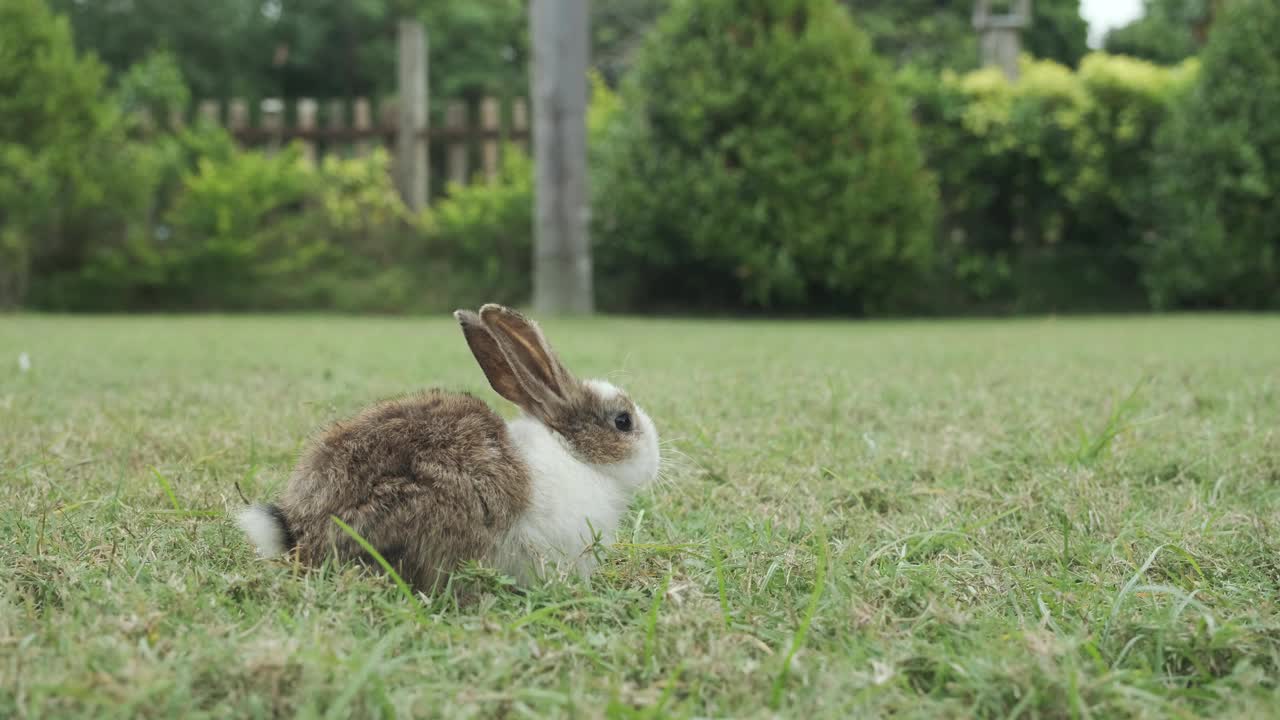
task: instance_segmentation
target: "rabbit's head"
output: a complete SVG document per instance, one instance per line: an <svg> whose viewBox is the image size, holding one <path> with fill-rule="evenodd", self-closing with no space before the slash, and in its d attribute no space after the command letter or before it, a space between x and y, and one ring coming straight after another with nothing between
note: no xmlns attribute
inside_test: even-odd
<svg viewBox="0 0 1280 720"><path fill-rule="evenodd" d="M536 323L517 312L499 305L487 304L478 313L462 310L455 312L471 350L494 390L555 433L578 460L590 465L628 491L633 491L657 478L660 456L657 430L651 419L623 390L604 380L577 380L559 360Z"/></svg>

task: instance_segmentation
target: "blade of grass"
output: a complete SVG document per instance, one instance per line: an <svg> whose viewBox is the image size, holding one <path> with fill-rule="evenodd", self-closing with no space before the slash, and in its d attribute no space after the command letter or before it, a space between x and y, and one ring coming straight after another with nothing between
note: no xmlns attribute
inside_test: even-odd
<svg viewBox="0 0 1280 720"><path fill-rule="evenodd" d="M804 615L793 636L791 646L785 658L781 669L774 682L771 701L771 707L776 710L780 707L785 686L794 657L803 645L809 628L816 613L818 604L825 587L827 577L828 553L825 531L820 531L817 538L817 564L814 585Z"/></svg>
<svg viewBox="0 0 1280 720"><path fill-rule="evenodd" d="M415 614L419 620L424 620L422 613L422 606L413 591L408 584L384 557L364 538L356 531L336 516L331 515L331 519L384 569L393 581L404 598L415 607Z"/></svg>
<svg viewBox="0 0 1280 720"><path fill-rule="evenodd" d="M329 706L325 714L325 718L334 718L349 717L350 706L362 688L373 678L377 682L375 673L386 673L395 665L403 664L407 658L400 658L384 662L384 657L393 642L397 641L405 631L405 626L391 631L379 641L350 676L343 689Z"/></svg>
<svg viewBox="0 0 1280 720"><path fill-rule="evenodd" d="M648 668L655 655L656 641L656 627L660 609L673 574L668 572L653 599L646 621L646 631L643 667Z"/></svg>
<svg viewBox="0 0 1280 720"><path fill-rule="evenodd" d="M719 548L713 544L711 549L712 551L712 559L716 575L720 605L724 622L726 628L731 628L733 620L732 615L730 610L726 587L726 582L723 567L723 560Z"/></svg>
<svg viewBox="0 0 1280 720"><path fill-rule="evenodd" d="M645 713L644 717L650 718L665 717L661 713L673 694L678 684L680 678L684 670L684 662L677 665L666 682L662 693L656 702Z"/></svg>
<svg viewBox="0 0 1280 720"><path fill-rule="evenodd" d="M531 623L538 622L559 610L577 605L589 604L606 605L610 603L604 598L585 597L547 605L530 612L506 626L507 631L514 630Z"/></svg>
<svg viewBox="0 0 1280 720"><path fill-rule="evenodd" d="M169 499L175 511L179 513L184 512L168 479L153 466L151 470Z"/></svg>
<svg viewBox="0 0 1280 720"><path fill-rule="evenodd" d="M1151 378L1143 377L1135 385L1126 397L1115 405L1103 426L1096 435L1090 436L1082 426L1080 447L1075 458L1076 463L1091 464L1097 461L1108 451L1116 437L1129 427L1127 419L1138 406L1139 394Z"/></svg>
<svg viewBox="0 0 1280 720"><path fill-rule="evenodd" d="M1150 554L1144 563L1133 575L1122 589L1113 602L1109 615L1104 625L1103 638L1109 637L1111 625L1118 614L1125 598L1130 594L1166 545L1162 545L1156 547Z"/></svg>

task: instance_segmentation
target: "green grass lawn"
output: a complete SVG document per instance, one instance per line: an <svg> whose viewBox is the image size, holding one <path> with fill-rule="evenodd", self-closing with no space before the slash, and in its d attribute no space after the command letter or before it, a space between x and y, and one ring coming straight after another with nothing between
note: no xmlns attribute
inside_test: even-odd
<svg viewBox="0 0 1280 720"><path fill-rule="evenodd" d="M1280 317L1188 317L921 323L733 322L605 319L543 322L568 365L583 375L607 375L632 390L677 450L667 481L643 494L592 582L555 581L521 596L475 571L493 589L474 606L407 601L390 581L348 566L303 573L286 563L258 561L227 516L241 505L236 484L253 500L278 491L305 437L318 425L382 397L431 385L473 390L497 404L450 317L426 319L0 316L0 717L398 716L951 717L1275 716L1280 690Z"/></svg>

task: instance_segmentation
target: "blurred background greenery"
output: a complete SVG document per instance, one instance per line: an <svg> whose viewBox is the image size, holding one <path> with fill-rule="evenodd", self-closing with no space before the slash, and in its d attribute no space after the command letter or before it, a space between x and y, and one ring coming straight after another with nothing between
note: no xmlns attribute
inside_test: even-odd
<svg viewBox="0 0 1280 720"><path fill-rule="evenodd" d="M1090 51L1078 0L1036 0L1018 80L981 68L968 0L593 0L589 125L593 247L598 305L606 310L914 314L1280 307L1280 43L1280 4L1270 0L1147 0L1143 17L1106 35L1103 51ZM395 92L396 21L420 17L429 33L433 126L449 100L528 95L528 11L524 0L207 0L0 0L0 305L77 311L314 309L359 312L414 312L490 301L524 303L530 292L533 178L528 154L510 145L492 181L450 184L421 213L409 212L397 198L386 151L329 154L312 164L297 144L271 151L246 146L217 123L153 121L207 99L386 97Z"/></svg>

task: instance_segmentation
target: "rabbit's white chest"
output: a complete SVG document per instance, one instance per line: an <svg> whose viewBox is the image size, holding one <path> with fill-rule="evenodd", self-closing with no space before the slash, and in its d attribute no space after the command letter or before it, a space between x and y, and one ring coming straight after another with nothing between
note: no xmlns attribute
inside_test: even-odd
<svg viewBox="0 0 1280 720"><path fill-rule="evenodd" d="M536 421L521 418L508 423L508 430L529 468L532 482L529 508L515 524L493 559L496 566L523 582L569 569L588 574L596 564L594 546L597 541L606 545L613 542L618 524L629 502L629 496L604 474L575 458L550 431Z"/></svg>

